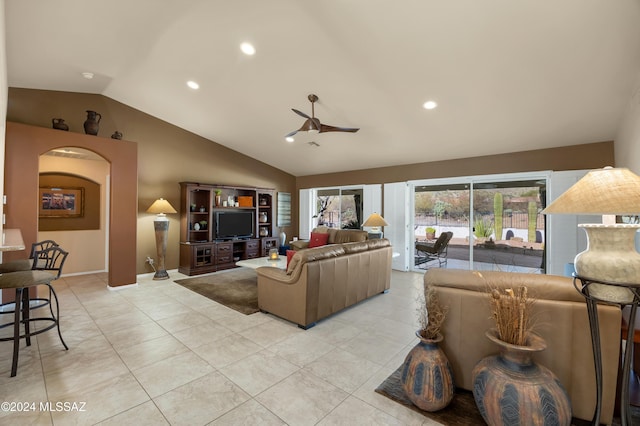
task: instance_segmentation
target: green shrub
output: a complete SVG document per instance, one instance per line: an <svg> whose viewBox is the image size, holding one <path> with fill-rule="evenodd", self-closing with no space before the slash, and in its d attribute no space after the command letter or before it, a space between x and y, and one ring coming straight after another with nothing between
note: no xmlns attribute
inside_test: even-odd
<svg viewBox="0 0 640 426"><path fill-rule="evenodd" d="M477 218L474 223L474 235L478 238L486 238L490 237L493 233L493 226L491 222L482 218Z"/></svg>

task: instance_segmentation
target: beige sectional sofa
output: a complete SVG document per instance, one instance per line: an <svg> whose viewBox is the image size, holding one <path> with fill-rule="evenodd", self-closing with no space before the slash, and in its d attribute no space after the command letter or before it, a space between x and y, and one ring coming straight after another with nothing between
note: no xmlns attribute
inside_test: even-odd
<svg viewBox="0 0 640 426"><path fill-rule="evenodd" d="M313 229L312 233L329 233L327 244L338 244L352 242L360 242L368 240L368 232L363 230L343 229L338 229L321 226ZM309 244L309 241L299 240L290 243L291 248L294 250L299 250L307 248Z"/></svg>
<svg viewBox="0 0 640 426"><path fill-rule="evenodd" d="M390 287L392 248L387 238L331 245L297 251L292 258L286 271L277 268L267 267L257 268L258 303L261 310L291 321L305 329L314 325L319 320L370 297L387 291Z"/></svg>
<svg viewBox="0 0 640 426"><path fill-rule="evenodd" d="M535 300L533 307L534 311L535 331L546 340L547 348L533 358L554 372L568 393L572 404L573 416L580 419L591 420L595 409L596 394L595 375L588 317L584 298L574 287L571 278L551 275L515 273L490 271L473 271L435 268L427 271L424 277L425 288L430 285L435 287L443 304L450 307L443 328L444 339L441 344L452 365L456 386L472 391L472 369L479 360L498 351L497 347L485 337L485 331L494 326L490 315L486 289L491 288L512 288L524 285ZM603 361L603 402L601 423L611 424L615 404L617 372L620 353L621 311L618 306L600 305L598 309Z"/></svg>

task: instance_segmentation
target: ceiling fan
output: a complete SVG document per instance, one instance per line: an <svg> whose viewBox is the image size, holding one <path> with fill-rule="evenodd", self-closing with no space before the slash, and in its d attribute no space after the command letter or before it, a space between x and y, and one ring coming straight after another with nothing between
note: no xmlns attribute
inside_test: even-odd
<svg viewBox="0 0 640 426"><path fill-rule="evenodd" d="M354 133L360 129L358 128L353 128L339 127L322 124L318 118L315 118L314 111L314 104L319 98L314 94L309 94L308 99L312 105L312 113L311 117L300 111L292 108L292 111L306 119L301 128L291 132L284 137L291 137L301 131L306 131L312 133L335 132L350 132Z"/></svg>

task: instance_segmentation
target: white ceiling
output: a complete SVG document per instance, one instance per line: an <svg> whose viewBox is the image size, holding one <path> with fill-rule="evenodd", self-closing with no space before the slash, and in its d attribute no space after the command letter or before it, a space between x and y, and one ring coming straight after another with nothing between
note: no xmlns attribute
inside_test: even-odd
<svg viewBox="0 0 640 426"><path fill-rule="evenodd" d="M637 89L640 66L640 0L448 0L232 0L7 0L5 6L8 86L102 94L297 176L613 140L623 112ZM291 107L311 114L307 94L318 94L315 114L324 124L362 128L358 133L298 134L295 143L285 142L284 135L300 127L305 120L292 112ZM240 42L253 42L258 52L249 58L239 51ZM437 100L439 107L428 112L420 106L428 99ZM184 83L192 78L201 85L198 91L189 90ZM81 77L86 70L96 74L92 81ZM319 148L306 144L315 140Z"/></svg>

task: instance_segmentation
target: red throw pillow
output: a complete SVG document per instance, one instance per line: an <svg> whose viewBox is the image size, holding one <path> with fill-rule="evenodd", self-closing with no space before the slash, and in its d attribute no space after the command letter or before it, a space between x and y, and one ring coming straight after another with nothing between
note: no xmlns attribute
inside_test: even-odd
<svg viewBox="0 0 640 426"><path fill-rule="evenodd" d="M328 241L329 234L327 233L313 233L312 231L311 236L309 242L308 248L312 248L326 245Z"/></svg>
<svg viewBox="0 0 640 426"><path fill-rule="evenodd" d="M287 262L287 269L288 267L290 262L293 256L295 255L296 251L294 250L286 250Z"/></svg>

